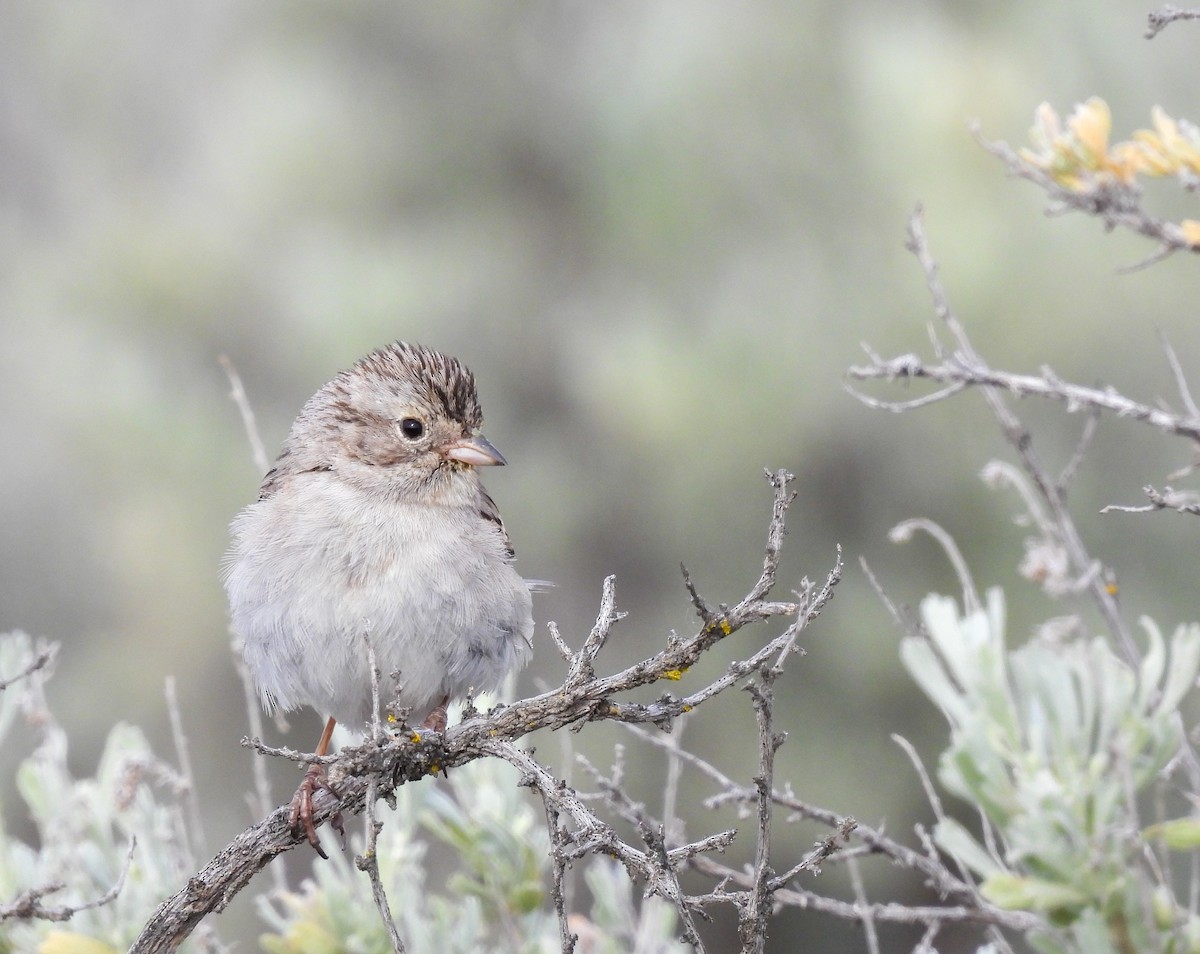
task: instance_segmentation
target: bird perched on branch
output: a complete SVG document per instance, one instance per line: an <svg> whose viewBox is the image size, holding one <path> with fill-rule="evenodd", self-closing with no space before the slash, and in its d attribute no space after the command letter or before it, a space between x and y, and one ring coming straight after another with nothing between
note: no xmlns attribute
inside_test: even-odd
<svg viewBox="0 0 1200 954"><path fill-rule="evenodd" d="M454 357L401 341L367 355L315 392L298 415L275 463L264 478L258 499L235 517L224 572L234 633L241 638L245 662L266 707L288 710L306 705L329 717L316 751L325 755L336 722L360 728L373 717L368 640L380 673L396 675L394 699L438 732L446 727L446 703L469 692L495 690L509 672L529 661L533 628L530 586L513 568L514 552L496 506L480 481L478 468L506 464L502 454L480 434L482 418L473 375ZM312 795L327 784L320 766L311 765L291 804L291 822L324 858L312 817Z"/></svg>

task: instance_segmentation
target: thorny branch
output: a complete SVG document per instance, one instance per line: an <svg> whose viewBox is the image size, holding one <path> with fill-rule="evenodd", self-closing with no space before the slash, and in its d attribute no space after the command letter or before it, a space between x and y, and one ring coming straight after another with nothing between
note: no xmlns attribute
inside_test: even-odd
<svg viewBox="0 0 1200 954"><path fill-rule="evenodd" d="M759 684L749 683L746 687L752 698L758 728L759 744L759 771L753 779L756 796L757 824L754 854L752 887L744 904L739 905L739 929L743 950L760 954L764 951L775 891L770 884L774 873L770 863L770 851L773 810L772 797L775 753L785 738L773 732L773 691L774 671L763 668Z"/></svg>
<svg viewBox="0 0 1200 954"><path fill-rule="evenodd" d="M1140 513L1170 510L1182 513L1200 516L1200 495L1192 491L1178 491L1168 486L1161 492L1149 485L1142 489L1151 503L1142 506L1110 505L1103 508L1101 513L1117 512Z"/></svg>
<svg viewBox="0 0 1200 954"><path fill-rule="evenodd" d="M1022 932L1041 926L1026 912L1001 910L983 901L974 883L954 874L936 854L920 852L857 820L801 800L789 788L771 790L771 804L799 818L814 821L831 829L831 834L815 844L814 849L795 866L769 880L776 904L794 904L858 921L866 915L877 920L910 923L969 922L995 925ZM794 881L803 871L818 873L823 864L857 856L864 853L885 856L897 866L918 873L940 898L954 899L955 904L944 908L914 909L901 905L871 904L857 915L851 914L852 905L797 888ZM717 785L720 791L705 801L705 807L716 808L725 804L759 805L761 794L759 787L742 785L696 754L680 749L678 756ZM753 881L746 873L721 865L709 857L698 857L688 863L699 871L751 888ZM660 735L632 726L629 730L645 741L664 748L670 744ZM859 844L862 850L846 849L846 845ZM750 895L729 894L728 900ZM905 913L920 910L920 917Z"/></svg>
<svg viewBox="0 0 1200 954"><path fill-rule="evenodd" d="M639 849L625 844L574 807L557 780L511 744L537 729L577 728L590 721L608 720L669 728L673 721L765 665L795 650L796 636L818 616L832 595L842 569L840 557L820 588L807 587L795 601L773 601L768 598L775 581L787 505L793 496L788 487L792 475L782 471L767 474L775 496L762 570L750 592L733 606L709 607L688 580L688 587L703 624L689 637L672 636L660 653L609 676L596 675L596 659L623 615L616 610L614 581L605 581L597 622L578 651L572 651L556 632L551 635L569 667L563 686L482 715L469 717L443 734L405 731L394 738L368 737L362 745L346 748L337 756L321 758L288 750L270 750L256 741L246 744L304 763L323 762L338 797L322 790L314 799L314 819L319 824L338 812L361 814L370 798L385 798L398 786L488 755L518 764L552 809L575 823L573 851L581 855L600 847L622 858L634 871L660 871L656 884L677 906L687 931L694 903L681 897L673 868L703 851L719 850L726 842L718 836L682 846ZM304 842L289 826L286 806L239 835L157 910L131 949L134 954L174 951L207 914L221 910L270 860ZM683 699L666 692L650 704L627 701L620 696L635 688L678 679L712 647L748 625L783 617L791 620L785 629L747 657L732 663L721 677Z"/></svg>
<svg viewBox="0 0 1200 954"><path fill-rule="evenodd" d="M363 855L354 858L356 867L367 874L372 888L372 896L378 913L388 935L393 954L406 954L406 950L393 917L379 871L377 852L377 838L383 824L377 820L375 807L378 796L378 779L373 773L369 779L365 802L365 846ZM364 622L364 639L371 678L371 711L370 736L372 740L385 740L380 717L379 671L376 656L370 637L370 622Z"/></svg>
<svg viewBox="0 0 1200 954"><path fill-rule="evenodd" d="M571 930L569 919L565 885L566 871L568 866L563 849L571 843L571 838L565 829L559 824L560 814L557 809L551 807L550 799L543 797L547 829L550 835L551 855L553 869L552 900L556 913L562 945L562 954L573 954L579 936ZM566 782L560 780L559 784L565 788Z"/></svg>
<svg viewBox="0 0 1200 954"><path fill-rule="evenodd" d="M123 866L114 883L101 895L89 901L76 904L53 906L45 904L43 899L63 889L64 884L56 882L26 890L10 903L0 905L0 922L7 920L43 920L55 922L67 922L78 913L111 903L121 892L130 868L136 845L136 839L131 838Z"/></svg>
<svg viewBox="0 0 1200 954"><path fill-rule="evenodd" d="M883 380L891 382L920 379L957 386L953 392L946 390L912 401L885 401L855 392L858 399L872 408L894 412L904 412L949 396L966 387L981 387L1009 393L1015 397L1033 396L1060 402L1072 413L1089 408L1104 411L1146 423L1165 432L1200 442L1200 419L1193 414L1181 415L1127 398L1110 387L1101 389L1064 382L1048 367L1043 367L1041 375L1019 374L993 369L960 353L933 363L924 362L917 355L907 354L886 360L869 352L871 364L850 367L846 374L857 380Z"/></svg>
<svg viewBox="0 0 1200 954"><path fill-rule="evenodd" d="M684 928L684 939L700 952L704 949L695 925L691 906L678 881L677 870L682 860L701 852L724 850L732 840L734 833L727 832L670 851L648 826L639 824L646 848L638 848L623 840L613 828L588 807L578 793L530 756L509 742L487 743L486 752L510 763L522 773L521 783L536 791L550 811L560 818L569 820L574 827L556 826L554 830L554 864L565 867L589 854L603 853L619 860L631 875L647 882L647 893L662 897L676 908ZM564 909L558 906L565 951L573 949L574 939L567 931Z"/></svg>
<svg viewBox="0 0 1200 954"><path fill-rule="evenodd" d="M1148 14L1148 28L1144 38L1152 39L1172 23L1181 20L1191 20L1200 19L1200 9L1183 9L1167 4L1158 11Z"/></svg>

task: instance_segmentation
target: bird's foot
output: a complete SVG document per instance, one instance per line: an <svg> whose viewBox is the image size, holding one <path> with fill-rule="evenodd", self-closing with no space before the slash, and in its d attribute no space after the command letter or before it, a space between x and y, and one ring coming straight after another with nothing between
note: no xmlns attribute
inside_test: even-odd
<svg viewBox="0 0 1200 954"><path fill-rule="evenodd" d="M337 797L338 793L329 783L323 765L310 765L291 802L289 818L289 825L296 834L303 833L309 843L323 860L328 858L317 835L314 821L312 800L315 793L321 789ZM341 812L336 812L330 819L330 825L338 834L343 844L345 843L345 832Z"/></svg>

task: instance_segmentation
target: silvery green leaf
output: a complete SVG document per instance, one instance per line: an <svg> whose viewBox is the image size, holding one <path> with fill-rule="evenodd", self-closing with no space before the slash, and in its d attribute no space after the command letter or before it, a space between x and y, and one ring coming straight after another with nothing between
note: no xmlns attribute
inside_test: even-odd
<svg viewBox="0 0 1200 954"><path fill-rule="evenodd" d="M1111 926L1097 908L1087 908L1070 927L1076 943L1074 950L1088 954L1121 954L1120 950L1113 945Z"/></svg>
<svg viewBox="0 0 1200 954"><path fill-rule="evenodd" d="M1171 638L1171 663L1155 713L1161 715L1173 713L1186 695L1196 683L1197 675L1200 670L1200 625L1191 624L1178 627Z"/></svg>
<svg viewBox="0 0 1200 954"><path fill-rule="evenodd" d="M1155 824L1148 827L1143 831L1143 836L1148 839L1160 839L1169 849L1177 851L1188 851L1200 848L1200 818L1184 817Z"/></svg>
<svg viewBox="0 0 1200 954"><path fill-rule="evenodd" d="M942 818L934 828L934 840L938 847L982 877L991 877L1005 872L1002 867L961 823L952 818Z"/></svg>
<svg viewBox="0 0 1200 954"><path fill-rule="evenodd" d="M1145 710L1156 695L1166 666L1166 649L1165 640L1155 622L1149 616L1141 616L1139 621L1147 635L1149 645L1146 653L1141 662L1139 676L1139 687L1137 705L1140 710Z"/></svg>
<svg viewBox="0 0 1200 954"><path fill-rule="evenodd" d="M979 683L980 649L994 642L987 615L982 611L961 615L956 602L952 598L931 594L921 601L921 616L931 640L942 659L951 679L965 689Z"/></svg>
<svg viewBox="0 0 1200 954"><path fill-rule="evenodd" d="M970 710L961 692L949 677L943 664L927 641L916 637L909 637L902 640L900 648L901 661L920 688L943 713L952 726L960 725L970 716Z"/></svg>
<svg viewBox="0 0 1200 954"><path fill-rule="evenodd" d="M1090 897L1077 889L1061 882L1016 875L1009 872L999 872L986 878L979 887L984 898L1001 908L1009 910L1031 910L1049 913L1080 909L1088 903Z"/></svg>

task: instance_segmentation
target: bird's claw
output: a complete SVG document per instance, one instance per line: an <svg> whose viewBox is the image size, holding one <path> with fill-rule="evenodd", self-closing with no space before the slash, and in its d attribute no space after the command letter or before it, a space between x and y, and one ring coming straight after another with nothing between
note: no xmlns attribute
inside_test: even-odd
<svg viewBox="0 0 1200 954"><path fill-rule="evenodd" d="M304 834L308 842L322 859L328 859L317 835L313 815L313 796L317 790L325 790L337 798L337 793L329 783L322 765L310 765L291 802L289 818L289 826L295 834ZM338 832L344 845L345 834L340 811L330 818L331 827Z"/></svg>

